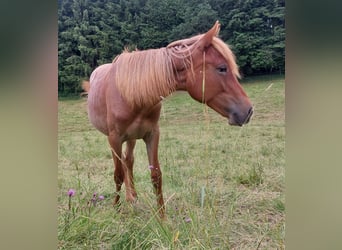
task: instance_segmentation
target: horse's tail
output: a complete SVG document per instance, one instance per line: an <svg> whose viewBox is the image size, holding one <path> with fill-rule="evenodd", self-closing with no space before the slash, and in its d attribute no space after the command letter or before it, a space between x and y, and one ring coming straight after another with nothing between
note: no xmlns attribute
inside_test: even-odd
<svg viewBox="0 0 342 250"><path fill-rule="evenodd" d="M90 84L89 81L85 81L85 79L82 83L82 89L85 91L81 93L80 96L87 96L90 88Z"/></svg>

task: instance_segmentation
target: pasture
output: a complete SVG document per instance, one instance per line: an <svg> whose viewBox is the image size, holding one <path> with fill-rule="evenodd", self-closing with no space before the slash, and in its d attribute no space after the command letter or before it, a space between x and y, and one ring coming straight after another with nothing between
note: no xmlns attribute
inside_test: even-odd
<svg viewBox="0 0 342 250"><path fill-rule="evenodd" d="M151 182L145 146L144 142L138 139L135 152L134 179L139 201L133 205L125 202L125 186L121 191L122 203L119 211L112 206L115 189L113 178L113 163L107 138L90 125L87 115L85 98L61 99L58 104L58 249L284 249L285 227L285 88L284 77L273 76L246 79L243 86L255 107L254 115L249 124L242 127L229 126L225 118L192 99L184 92L177 92L164 100L160 121L159 159L163 175L163 190L166 206L167 219L161 222L156 211L157 205ZM77 192L70 199L67 191L72 188Z"/></svg>

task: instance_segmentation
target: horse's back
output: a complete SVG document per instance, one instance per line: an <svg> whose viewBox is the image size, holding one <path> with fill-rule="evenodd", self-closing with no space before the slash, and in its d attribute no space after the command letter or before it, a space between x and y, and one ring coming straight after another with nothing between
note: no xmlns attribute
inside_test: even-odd
<svg viewBox="0 0 342 250"><path fill-rule="evenodd" d="M95 69L92 73L90 77L90 87L88 95L88 116L90 121L94 126L96 128L104 134L108 135L107 116L106 92L107 86L107 75L112 65L110 64L104 64Z"/></svg>

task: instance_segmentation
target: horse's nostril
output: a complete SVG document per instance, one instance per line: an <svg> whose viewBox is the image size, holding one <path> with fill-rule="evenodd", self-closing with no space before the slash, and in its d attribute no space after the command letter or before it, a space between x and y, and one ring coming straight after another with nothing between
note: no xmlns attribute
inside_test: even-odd
<svg viewBox="0 0 342 250"><path fill-rule="evenodd" d="M248 114L250 117L253 113L253 107L251 107L248 112Z"/></svg>
<svg viewBox="0 0 342 250"><path fill-rule="evenodd" d="M246 118L244 123L247 124L249 121L253 113L253 107L251 107L248 111Z"/></svg>

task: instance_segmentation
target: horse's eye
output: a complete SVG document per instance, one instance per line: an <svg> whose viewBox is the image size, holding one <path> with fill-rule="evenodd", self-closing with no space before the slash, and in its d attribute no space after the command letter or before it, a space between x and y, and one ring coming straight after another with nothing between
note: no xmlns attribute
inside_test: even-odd
<svg viewBox="0 0 342 250"><path fill-rule="evenodd" d="M217 66L217 71L220 73L226 73L227 71L227 67L223 65L218 67Z"/></svg>

